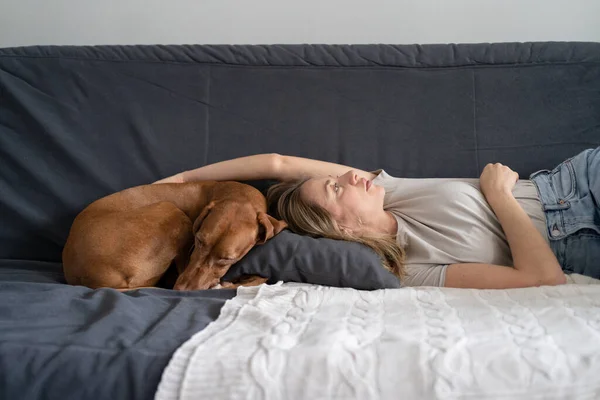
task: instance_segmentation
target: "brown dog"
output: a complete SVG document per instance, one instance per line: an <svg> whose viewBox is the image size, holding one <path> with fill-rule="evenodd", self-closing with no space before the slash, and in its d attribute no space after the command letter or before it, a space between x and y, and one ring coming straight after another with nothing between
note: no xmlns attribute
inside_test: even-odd
<svg viewBox="0 0 600 400"><path fill-rule="evenodd" d="M174 261L179 275L173 288L179 290L205 289L217 286L232 287L264 283L266 278L254 277L236 283L220 282L223 275L255 245L264 243L287 226L285 222L277 220L266 214L266 199L255 187L237 182L204 181L189 183L170 183L140 186L121 191L95 201L83 210L74 220L62 254L65 278L69 284L87 286L92 288L109 287L121 290L155 286Z"/></svg>

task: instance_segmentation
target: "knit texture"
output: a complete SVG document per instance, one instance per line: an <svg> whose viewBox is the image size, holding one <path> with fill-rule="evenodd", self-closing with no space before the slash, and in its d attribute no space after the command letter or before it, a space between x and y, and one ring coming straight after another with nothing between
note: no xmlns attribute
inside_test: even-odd
<svg viewBox="0 0 600 400"><path fill-rule="evenodd" d="M156 394L156 400L193 399L386 399L392 398L547 399L591 399L600 397L600 285L575 284L550 287L502 290L469 290L423 287L369 291L282 282L277 284L237 289L239 293L224 306L218 319L179 348L165 370Z"/></svg>

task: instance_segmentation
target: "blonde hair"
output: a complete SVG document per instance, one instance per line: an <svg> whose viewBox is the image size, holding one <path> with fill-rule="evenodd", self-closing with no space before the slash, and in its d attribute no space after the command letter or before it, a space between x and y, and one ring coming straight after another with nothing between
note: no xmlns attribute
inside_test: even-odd
<svg viewBox="0 0 600 400"><path fill-rule="evenodd" d="M394 235L385 234L367 233L356 235L341 230L330 213L325 209L304 199L301 195L300 188L309 178L294 181L278 183L270 187L267 192L267 199L270 214L277 218L282 219L288 223L288 227L292 232L317 238L322 237L337 240L344 240L357 242L369 247L377 253L384 267L399 278L403 278L405 274L404 269L405 251L398 243Z"/></svg>

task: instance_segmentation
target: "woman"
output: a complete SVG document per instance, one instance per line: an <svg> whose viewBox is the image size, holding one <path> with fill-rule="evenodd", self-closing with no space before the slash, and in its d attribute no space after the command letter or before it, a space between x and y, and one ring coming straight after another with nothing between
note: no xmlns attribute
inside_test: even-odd
<svg viewBox="0 0 600 400"><path fill-rule="evenodd" d="M274 179L283 182L270 187L267 197L272 209L297 233L361 242L373 248L384 261L384 266L401 278L405 286L431 285L464 288L497 289L563 284L567 282L564 272L575 272L596 278L600 277L600 212L600 147L586 150L565 161L552 170L541 170L531 175L529 180L520 180L517 173L499 163L486 165L479 179L405 179L392 177L382 170L370 172L322 161L276 154L261 154L224 161L174 175L154 183L181 182L204 180L241 180Z"/></svg>

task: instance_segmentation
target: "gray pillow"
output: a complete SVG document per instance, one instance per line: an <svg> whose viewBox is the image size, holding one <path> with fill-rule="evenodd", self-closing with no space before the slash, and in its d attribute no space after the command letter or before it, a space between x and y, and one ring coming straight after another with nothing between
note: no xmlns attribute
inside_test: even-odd
<svg viewBox="0 0 600 400"><path fill-rule="evenodd" d="M339 287L347 287L365 290L372 290L384 288L397 288L401 287L399 279L389 271L385 269L376 253L368 247L359 243L321 238L317 239L293 233L286 229L262 245L255 246L242 260L232 266L222 280L231 281L243 275L258 275L269 279L268 283L272 284L279 281L308 283Z"/></svg>

